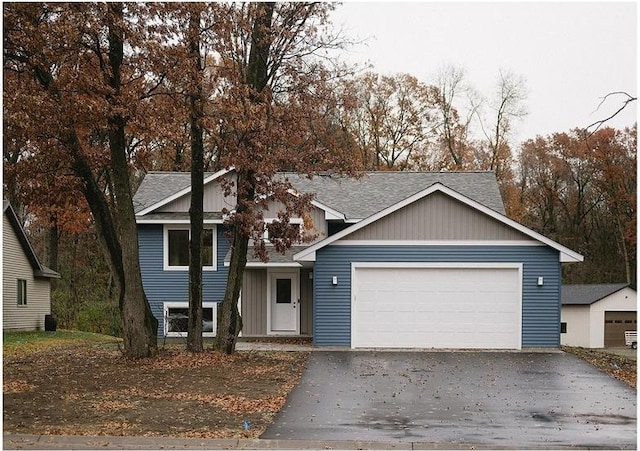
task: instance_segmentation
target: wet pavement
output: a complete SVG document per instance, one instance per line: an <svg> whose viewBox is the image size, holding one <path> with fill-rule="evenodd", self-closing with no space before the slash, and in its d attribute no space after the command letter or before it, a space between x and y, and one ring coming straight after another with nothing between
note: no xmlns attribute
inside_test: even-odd
<svg viewBox="0 0 640 451"><path fill-rule="evenodd" d="M302 379L289 397L286 405L274 422L262 435L261 439L348 440L396 442L424 442L456 445L473 444L477 446L503 448L562 448L567 447L621 449L636 449L637 438L636 391L571 355L560 352L316 352L312 353Z"/></svg>

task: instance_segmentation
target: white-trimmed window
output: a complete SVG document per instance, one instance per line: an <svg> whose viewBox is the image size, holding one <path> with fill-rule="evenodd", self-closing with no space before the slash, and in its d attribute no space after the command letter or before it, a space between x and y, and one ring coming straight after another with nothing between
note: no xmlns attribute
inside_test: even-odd
<svg viewBox="0 0 640 451"><path fill-rule="evenodd" d="M269 231L266 225L279 220L276 218L265 218L264 220L265 226L263 234L263 241L267 244L271 244L270 240ZM302 218L290 218L289 224L298 226L300 238L302 237L303 231L303 222Z"/></svg>
<svg viewBox="0 0 640 451"><path fill-rule="evenodd" d="M164 228L163 246L164 250L164 270L188 270L189 264L189 255L190 227L187 225L165 225ZM216 251L216 225L205 225L203 232L203 241L202 254L203 270L217 270L216 263L217 258Z"/></svg>
<svg viewBox="0 0 640 451"><path fill-rule="evenodd" d="M186 337L188 324L188 302L164 302L164 328L165 336L170 337ZM217 323L217 302L203 302L203 337L214 337Z"/></svg>
<svg viewBox="0 0 640 451"><path fill-rule="evenodd" d="M27 306L27 281L24 279L17 279L17 305L20 306Z"/></svg>

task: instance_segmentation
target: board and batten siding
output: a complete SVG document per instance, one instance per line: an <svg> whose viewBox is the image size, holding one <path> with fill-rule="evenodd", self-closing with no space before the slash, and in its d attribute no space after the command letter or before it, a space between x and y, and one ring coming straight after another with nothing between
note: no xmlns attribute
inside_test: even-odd
<svg viewBox="0 0 640 451"><path fill-rule="evenodd" d="M546 246L470 245L414 246L370 246L330 245L317 251L314 272L314 345L351 346L351 262L421 262L436 263L440 262L457 263L471 262L475 263L510 262L523 264L522 297L522 347L558 347L560 343L560 302L561 268L558 251ZM541 287L537 285L538 277L543 277L544 283ZM337 277L337 285L332 284L333 276Z"/></svg>
<svg viewBox="0 0 640 451"><path fill-rule="evenodd" d="M138 224L138 230L140 265L144 289L152 311L159 322L158 332L159 336L164 336L164 302L188 302L188 282L189 278L188 269L164 271L163 266L163 225L149 224ZM224 257L229 249L229 241L224 235L224 228L218 224L217 229L216 253L217 271L211 271L207 270L203 271L203 302L219 302L223 299L227 280L228 268L224 266Z"/></svg>
<svg viewBox="0 0 640 451"><path fill-rule="evenodd" d="M45 315L51 314L50 289L50 284L48 279L35 278L32 267L7 216L3 214L3 330L44 330ZM27 306L17 306L17 279L26 280L27 288Z"/></svg>
<svg viewBox="0 0 640 451"><path fill-rule="evenodd" d="M242 335L246 337L251 336L267 336L267 311L268 305L267 284L268 272L267 268L261 269L250 268L245 270L242 293L242 316L243 324ZM299 285L300 289L300 334L307 336L312 335L313 319L313 280L310 276L312 269L301 269Z"/></svg>
<svg viewBox="0 0 640 451"><path fill-rule="evenodd" d="M241 313L243 325L242 336L263 336L267 334L267 269L246 269L243 277L242 300L242 311Z"/></svg>
<svg viewBox="0 0 640 451"><path fill-rule="evenodd" d="M301 335L311 336L313 333L313 269L302 268L300 271L300 332Z"/></svg>
<svg viewBox="0 0 640 451"><path fill-rule="evenodd" d="M354 232L348 236L347 240L510 240L533 241L530 237L482 213L443 193L435 192L412 204L390 214Z"/></svg>
<svg viewBox="0 0 640 451"><path fill-rule="evenodd" d="M235 207L235 196L231 196L225 197L222 186L219 180L215 180L204 186L203 201L203 210L206 212L221 212L225 208L232 211ZM157 209L156 212L188 212L190 208L190 192ZM231 177L229 174L225 178ZM233 178L235 182L235 174Z"/></svg>

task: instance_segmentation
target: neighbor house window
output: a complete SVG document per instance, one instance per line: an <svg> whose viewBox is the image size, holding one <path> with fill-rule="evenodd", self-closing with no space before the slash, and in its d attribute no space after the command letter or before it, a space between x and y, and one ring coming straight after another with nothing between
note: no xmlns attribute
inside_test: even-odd
<svg viewBox="0 0 640 451"><path fill-rule="evenodd" d="M567 323L565 322L561 322L561 333L567 333Z"/></svg>
<svg viewBox="0 0 640 451"><path fill-rule="evenodd" d="M164 326L165 336L170 337L186 337L188 324L188 302L164 302ZM203 337L215 337L216 321L217 303L213 302L203 302Z"/></svg>
<svg viewBox="0 0 640 451"><path fill-rule="evenodd" d="M173 227L165 226L164 233L164 270L188 270L189 264L189 258L190 228L187 226L181 226ZM215 243L216 231L215 227L205 226L203 233L202 263L205 270L216 270L216 248Z"/></svg>
<svg viewBox="0 0 640 451"><path fill-rule="evenodd" d="M27 304L27 281L23 279L18 279L17 282L17 305L22 306L26 306Z"/></svg>

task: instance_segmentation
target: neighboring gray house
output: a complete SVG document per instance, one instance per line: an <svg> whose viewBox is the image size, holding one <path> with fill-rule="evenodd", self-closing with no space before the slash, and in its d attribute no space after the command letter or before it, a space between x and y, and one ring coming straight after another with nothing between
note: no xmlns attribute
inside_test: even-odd
<svg viewBox="0 0 640 451"><path fill-rule="evenodd" d="M624 283L616 284L598 284L566 285L562 286L561 339L561 345L595 348L625 346L624 331L637 331L637 292Z"/></svg>
<svg viewBox="0 0 640 451"><path fill-rule="evenodd" d="M583 256L507 218L493 172L441 173L413 172L374 172L357 179L334 176L317 176L310 180L296 173L283 173L297 192L317 194L308 218L292 218L292 223L314 224L310 233L318 236L315 242L294 247L283 256L272 251L268 264L252 259L248 261L240 303L244 326L242 336L312 336L315 345L337 345L353 347L519 349L523 347L559 347L561 264L582 261ZM147 174L134 198L139 235L141 267L144 287L153 311L160 322L160 334L182 334L187 310L190 174L154 172ZM221 209L234 209L235 199L223 197L220 180L235 177L234 170L205 175L205 226L204 303L206 324L215 324L216 303L222 299L226 282L229 245ZM278 206L273 204L264 215L266 220L277 217ZM205 329L210 336L215 333L213 325Z"/></svg>
<svg viewBox="0 0 640 451"><path fill-rule="evenodd" d="M8 201L4 201L3 212L3 330L44 330L45 316L51 313L50 289L50 279L59 278L59 274L42 265L38 259L13 209Z"/></svg>

